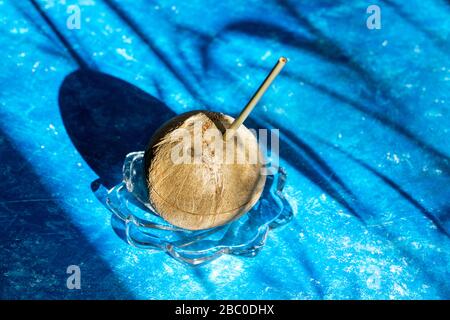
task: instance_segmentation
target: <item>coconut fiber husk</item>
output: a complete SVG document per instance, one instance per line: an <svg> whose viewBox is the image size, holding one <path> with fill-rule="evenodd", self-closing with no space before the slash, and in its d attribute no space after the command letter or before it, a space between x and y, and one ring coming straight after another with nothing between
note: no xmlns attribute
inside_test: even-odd
<svg viewBox="0 0 450 320"><path fill-rule="evenodd" d="M145 154L145 167L149 193L149 200L160 216L172 224L190 230L206 229L221 225L237 218L252 208L258 200L263 190L266 178L262 173L262 157L257 140L253 133L242 124L238 129L234 137L226 141L221 136L235 119L225 114L206 111L194 111L177 116L166 123L153 135ZM234 147L230 154L235 157L226 157L231 143ZM183 156L174 161L174 154ZM186 133L190 138L186 140Z"/></svg>

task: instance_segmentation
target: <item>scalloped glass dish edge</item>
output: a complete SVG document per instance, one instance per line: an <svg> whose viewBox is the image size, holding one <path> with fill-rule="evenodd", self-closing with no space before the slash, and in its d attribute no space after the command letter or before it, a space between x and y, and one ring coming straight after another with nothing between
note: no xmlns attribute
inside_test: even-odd
<svg viewBox="0 0 450 320"><path fill-rule="evenodd" d="M126 241L131 245L138 248L164 251L177 260L192 265L199 265L213 260L225 254L244 256L255 256L264 246L269 230L276 228L289 222L293 216L293 211L289 203L282 193L287 176L285 170L280 167L275 175L267 177L265 188L257 204L249 211L237 219L231 221L224 225L205 230L191 231L174 226L162 219L148 201L143 162L144 151L136 151L128 154L125 158L123 169L123 181L119 184L108 190L105 199L105 205L123 224Z"/></svg>

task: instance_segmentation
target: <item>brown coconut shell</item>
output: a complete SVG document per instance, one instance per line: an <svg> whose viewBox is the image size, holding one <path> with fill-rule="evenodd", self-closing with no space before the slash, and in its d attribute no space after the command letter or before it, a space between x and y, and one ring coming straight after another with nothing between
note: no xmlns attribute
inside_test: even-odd
<svg viewBox="0 0 450 320"><path fill-rule="evenodd" d="M191 230L197 230L210 228L224 224L240 216L252 208L258 200L263 190L266 178L262 173L262 157L257 140L253 133L242 124L238 129L234 137L226 141L221 138L222 144L222 156L217 155L221 145L216 142L216 138L212 138L206 134L207 130L217 130L221 136L235 119L225 114L206 111L194 111L177 116L165 123L153 136L145 153L145 167L148 186L150 203L165 220L176 226ZM187 162L179 163L173 161L174 146L185 152L179 152L184 155ZM202 133L199 144L203 145L200 152L195 148L194 131L200 129ZM225 156L230 143L234 145L233 156L241 162L231 161ZM182 139L180 133L184 134L189 133L191 139Z"/></svg>

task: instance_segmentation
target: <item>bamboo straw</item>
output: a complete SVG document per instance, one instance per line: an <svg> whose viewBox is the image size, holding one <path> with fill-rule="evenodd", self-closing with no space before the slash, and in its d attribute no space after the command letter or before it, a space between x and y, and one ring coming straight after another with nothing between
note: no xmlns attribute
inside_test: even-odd
<svg viewBox="0 0 450 320"><path fill-rule="evenodd" d="M226 132L224 138L226 141L234 135L236 131L245 120L256 105L262 97L273 81L277 76L288 60L284 57L281 57L258 89L249 101L240 114L234 121Z"/></svg>

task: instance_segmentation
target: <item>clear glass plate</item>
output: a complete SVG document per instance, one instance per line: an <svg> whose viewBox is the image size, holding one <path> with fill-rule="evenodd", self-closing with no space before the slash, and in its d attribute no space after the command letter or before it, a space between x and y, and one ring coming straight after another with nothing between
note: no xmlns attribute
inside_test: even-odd
<svg viewBox="0 0 450 320"><path fill-rule="evenodd" d="M110 209L122 225L124 232L124 237L129 244L138 248L160 250L165 251L177 260L193 265L198 265L212 260L224 254L229 254L247 256L255 256L264 245L269 230L289 222L293 215L292 208L282 193L287 175L281 167L276 175L267 176L265 188L259 201L251 210L237 219L221 226L205 230L193 231L180 228L170 224L160 217L148 201L148 194L144 171L144 151L130 153L126 156L123 168L123 182L105 192L104 196L99 195L100 191L96 192L97 197Z"/></svg>

